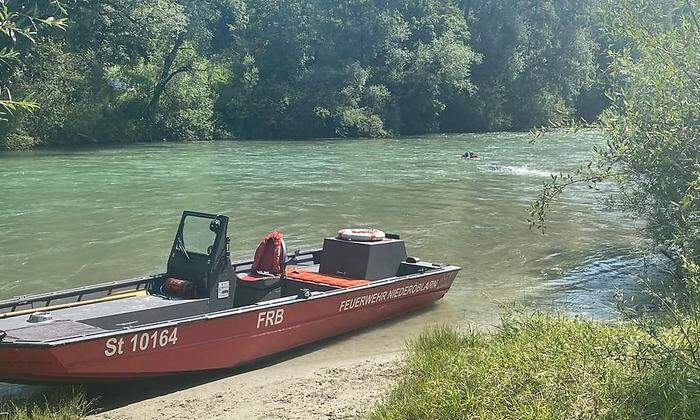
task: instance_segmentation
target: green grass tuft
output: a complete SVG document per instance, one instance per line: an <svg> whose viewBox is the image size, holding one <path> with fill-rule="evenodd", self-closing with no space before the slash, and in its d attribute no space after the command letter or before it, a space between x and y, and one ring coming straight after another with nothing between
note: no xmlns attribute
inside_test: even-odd
<svg viewBox="0 0 700 420"><path fill-rule="evenodd" d="M393 390L371 415L372 419L470 419L475 418L528 419L594 418L700 418L700 385L698 372L670 361L662 365L645 363L644 355L654 358L654 347L645 334L627 325L609 324L562 316L534 314L505 317L497 332L487 333L474 330L463 333L445 327L430 329L410 343L401 379Z"/></svg>
<svg viewBox="0 0 700 420"><path fill-rule="evenodd" d="M35 420L68 420L81 419L90 413L93 403L79 390L71 388L27 399L4 401L0 402L0 419Z"/></svg>

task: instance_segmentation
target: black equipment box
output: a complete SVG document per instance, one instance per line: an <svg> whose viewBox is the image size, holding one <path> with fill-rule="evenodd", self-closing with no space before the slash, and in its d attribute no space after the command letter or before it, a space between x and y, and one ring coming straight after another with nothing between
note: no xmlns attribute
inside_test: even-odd
<svg viewBox="0 0 700 420"><path fill-rule="evenodd" d="M333 274L358 279L377 280L396 276L399 266L407 257L404 241L396 239L386 239L374 242L365 242L351 241L334 238L326 238L324 241L320 264L319 272L323 274Z"/></svg>

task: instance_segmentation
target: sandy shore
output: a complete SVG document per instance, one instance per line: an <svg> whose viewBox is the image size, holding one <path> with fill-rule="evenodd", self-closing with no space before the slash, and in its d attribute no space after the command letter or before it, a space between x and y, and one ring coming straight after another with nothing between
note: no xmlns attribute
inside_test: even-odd
<svg viewBox="0 0 700 420"><path fill-rule="evenodd" d="M100 398L96 405L102 412L91 417L93 419L208 419L213 418L250 419L347 419L364 417L385 394L398 377L400 361L406 341L418 334L428 325L442 324L448 319L452 323L462 315L454 312L449 304L441 303L354 333L347 334L296 350L263 363L242 369L185 378L156 380L142 383L91 389Z"/></svg>
<svg viewBox="0 0 700 420"><path fill-rule="evenodd" d="M323 363L312 366L306 366L300 370L298 360L260 368L160 396L135 402L91 417L97 419L121 420L126 419L205 419L218 418L251 419L351 419L363 417L386 392L398 376L399 353L391 353L369 358L359 359L342 363L332 362L327 366Z"/></svg>

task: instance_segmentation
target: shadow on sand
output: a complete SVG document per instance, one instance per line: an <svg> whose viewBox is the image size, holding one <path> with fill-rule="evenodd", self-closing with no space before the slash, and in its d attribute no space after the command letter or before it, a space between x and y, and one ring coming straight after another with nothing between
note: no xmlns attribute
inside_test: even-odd
<svg viewBox="0 0 700 420"><path fill-rule="evenodd" d="M367 331L380 327L388 327L406 320L431 311L435 307L435 303L427 306L379 323L300 347L255 361L245 365L233 368L195 373L131 381L112 383L107 382L103 383L86 384L83 388L88 398L94 400L97 413L115 409L141 401L154 398L248 372L264 368L311 353L330 345L362 334Z"/></svg>

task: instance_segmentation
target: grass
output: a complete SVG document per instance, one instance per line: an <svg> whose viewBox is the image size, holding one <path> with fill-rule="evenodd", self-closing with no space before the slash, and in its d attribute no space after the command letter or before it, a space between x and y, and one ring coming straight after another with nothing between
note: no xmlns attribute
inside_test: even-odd
<svg viewBox="0 0 700 420"><path fill-rule="evenodd" d="M80 419L88 415L91 409L92 403L79 389L68 388L62 390L28 399L1 401L0 404L0 419L35 420L69 420Z"/></svg>
<svg viewBox="0 0 700 420"><path fill-rule="evenodd" d="M663 358L647 335L628 324L609 324L556 315L532 314L505 317L497 332L486 333L474 330L463 333L444 327L428 330L410 344L400 380L396 386L371 414L372 419L468 419L475 418L526 419L601 418L700 418L700 376L697 370L689 369L672 358Z"/></svg>

